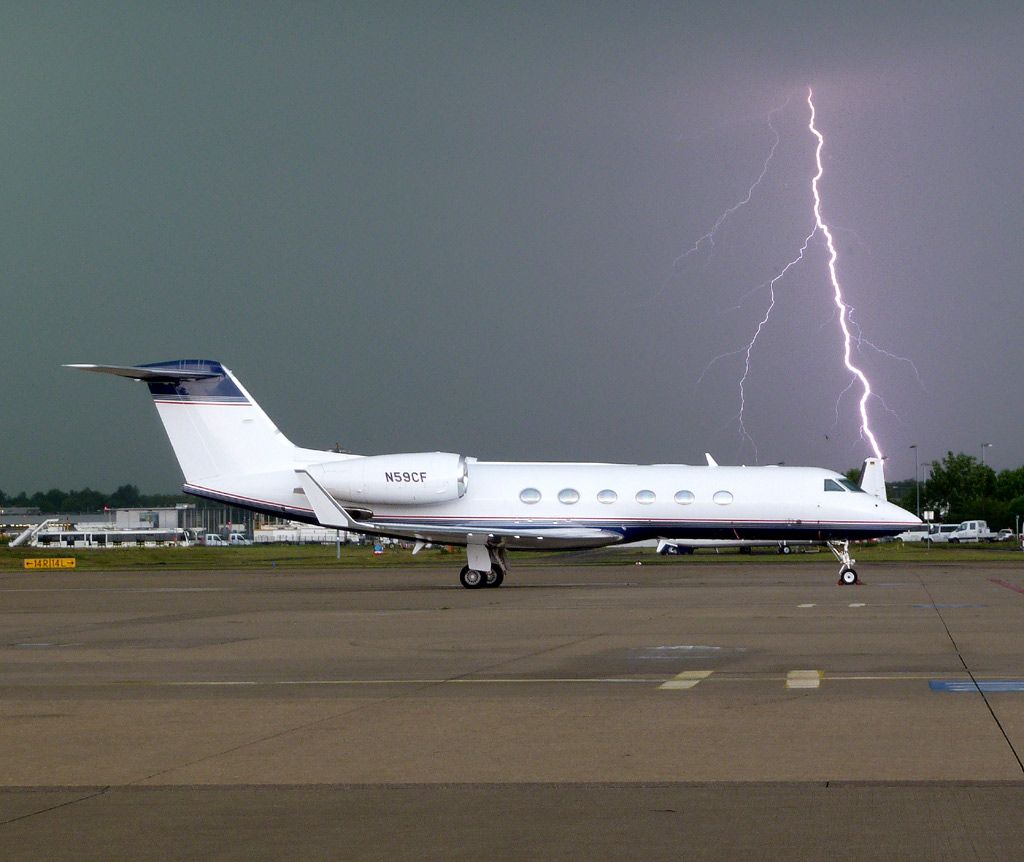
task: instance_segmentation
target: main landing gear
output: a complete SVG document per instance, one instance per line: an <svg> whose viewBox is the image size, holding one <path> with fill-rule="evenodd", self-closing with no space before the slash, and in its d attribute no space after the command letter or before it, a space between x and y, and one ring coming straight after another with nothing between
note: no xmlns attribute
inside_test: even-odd
<svg viewBox="0 0 1024 862"><path fill-rule="evenodd" d="M496 565L486 572L471 568L467 565L462 568L459 578L461 585L468 589L474 589L486 587L498 587L503 583L505 571Z"/></svg>
<svg viewBox="0 0 1024 862"><path fill-rule="evenodd" d="M856 561L849 555L849 541L841 542L828 542L827 545L835 557L841 564L838 583L840 585L857 585L861 583L854 567Z"/></svg>
<svg viewBox="0 0 1024 862"><path fill-rule="evenodd" d="M461 585L468 589L476 589L486 587L498 587L502 585L508 566L504 548L493 548L481 545L467 545L468 564L462 568L459 578Z"/></svg>

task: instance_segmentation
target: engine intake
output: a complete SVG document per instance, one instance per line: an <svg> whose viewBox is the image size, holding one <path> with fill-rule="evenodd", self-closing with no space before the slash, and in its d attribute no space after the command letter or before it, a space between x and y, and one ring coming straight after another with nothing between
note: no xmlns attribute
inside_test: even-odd
<svg viewBox="0 0 1024 862"><path fill-rule="evenodd" d="M310 470L332 496L343 502L371 504L422 505L455 501L465 495L468 485L468 460L463 456L451 453L434 452L370 456L312 465Z"/></svg>

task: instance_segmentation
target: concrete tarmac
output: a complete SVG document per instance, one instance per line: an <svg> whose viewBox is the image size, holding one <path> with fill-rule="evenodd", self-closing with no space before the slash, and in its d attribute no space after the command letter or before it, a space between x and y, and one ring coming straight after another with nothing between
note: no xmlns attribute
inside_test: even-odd
<svg viewBox="0 0 1024 862"><path fill-rule="evenodd" d="M515 567L502 589L469 591L457 587L456 569L0 574L0 858L132 859L793 858L1009 858L1024 856L1024 592L1024 567L1015 564L864 567L865 586L837 587L831 560L815 565L737 559L736 563L609 566Z"/></svg>

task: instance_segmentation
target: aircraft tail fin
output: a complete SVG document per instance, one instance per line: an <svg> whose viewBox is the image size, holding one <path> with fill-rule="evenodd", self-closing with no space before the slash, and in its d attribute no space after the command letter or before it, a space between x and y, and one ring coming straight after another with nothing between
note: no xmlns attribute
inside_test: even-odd
<svg viewBox="0 0 1024 862"><path fill-rule="evenodd" d="M79 369L118 376L145 382L149 389L187 483L192 484L218 476L247 474L290 465L294 461L295 447L277 428L262 409L227 368L215 360L174 360L137 366L120 366L81 364L65 366Z"/></svg>
<svg viewBox="0 0 1024 862"><path fill-rule="evenodd" d="M875 457L868 457L863 463L859 483L861 489L883 501L887 501L883 463L882 459Z"/></svg>

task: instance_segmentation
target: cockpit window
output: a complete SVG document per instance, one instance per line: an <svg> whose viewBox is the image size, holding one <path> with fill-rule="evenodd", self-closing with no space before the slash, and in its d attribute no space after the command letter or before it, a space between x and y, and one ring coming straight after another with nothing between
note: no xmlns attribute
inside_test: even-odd
<svg viewBox="0 0 1024 862"><path fill-rule="evenodd" d="M853 492L858 493L865 493L862 488L852 481L848 479L841 479L840 482L844 487Z"/></svg>
<svg viewBox="0 0 1024 862"><path fill-rule="evenodd" d="M836 481L832 479L824 479L824 490L827 492L843 492L844 488Z"/></svg>

